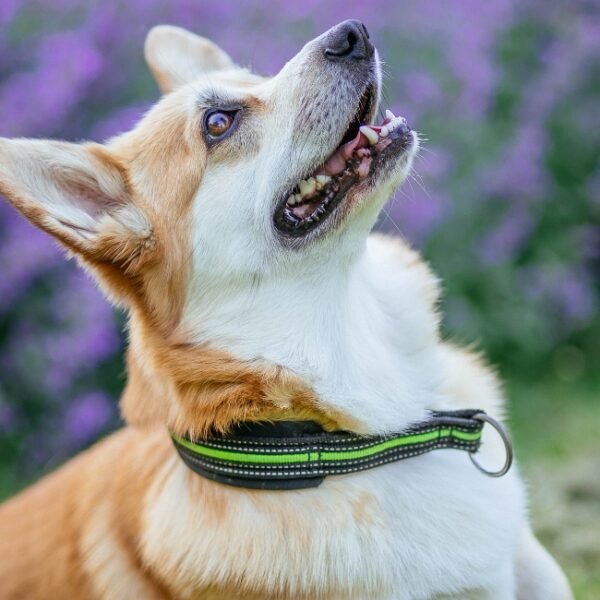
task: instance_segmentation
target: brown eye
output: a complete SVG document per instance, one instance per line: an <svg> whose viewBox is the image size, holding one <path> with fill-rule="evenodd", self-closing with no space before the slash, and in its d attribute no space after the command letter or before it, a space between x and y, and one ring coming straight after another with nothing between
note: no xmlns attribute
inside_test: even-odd
<svg viewBox="0 0 600 600"><path fill-rule="evenodd" d="M218 138L222 136L230 129L234 122L235 116L235 112L215 111L206 115L205 120L205 130L208 135L213 138Z"/></svg>

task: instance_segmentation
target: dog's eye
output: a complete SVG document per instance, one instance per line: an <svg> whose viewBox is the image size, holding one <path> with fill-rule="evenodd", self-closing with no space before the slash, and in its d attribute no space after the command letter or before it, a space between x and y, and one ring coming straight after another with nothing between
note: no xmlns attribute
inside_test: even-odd
<svg viewBox="0 0 600 600"><path fill-rule="evenodd" d="M206 133L210 138L215 139L219 138L229 131L234 123L237 111L214 110L206 114L204 120L204 128Z"/></svg>

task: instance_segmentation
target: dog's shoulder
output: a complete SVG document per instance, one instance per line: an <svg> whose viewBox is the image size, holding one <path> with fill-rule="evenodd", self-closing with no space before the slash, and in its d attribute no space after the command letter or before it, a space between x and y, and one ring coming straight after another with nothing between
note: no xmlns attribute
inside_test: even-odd
<svg viewBox="0 0 600 600"><path fill-rule="evenodd" d="M438 345L437 352L443 372L442 385L443 397L456 409L477 407L501 417L504 403L502 388L495 369L489 365L482 353L470 347L463 347L453 342L441 340ZM439 318L438 304L441 292L440 280L420 254L399 237L375 233L369 237L368 246L369 253L385 274L386 278L402 281L403 295L409 297L412 302L424 304L430 314L434 314L437 322Z"/></svg>
<svg viewBox="0 0 600 600"><path fill-rule="evenodd" d="M461 409L466 408L479 408L498 418L504 418L504 397L501 383L496 371L486 360L482 353L470 348L466 348L449 341L445 341L440 344L439 353L444 371L442 390L444 399L452 404L451 408Z"/></svg>
<svg viewBox="0 0 600 600"><path fill-rule="evenodd" d="M431 308L435 307L439 299L441 291L439 280L430 267L416 250L410 247L408 243L400 237L387 235L379 233L372 233L368 239L368 253L384 269L394 269L396 277L404 277L411 283L414 290L421 293L423 298Z"/></svg>

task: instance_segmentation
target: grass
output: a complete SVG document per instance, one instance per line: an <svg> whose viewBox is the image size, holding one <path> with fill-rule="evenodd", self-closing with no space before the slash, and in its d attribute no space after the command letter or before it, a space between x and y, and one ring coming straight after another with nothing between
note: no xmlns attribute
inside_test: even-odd
<svg viewBox="0 0 600 600"><path fill-rule="evenodd" d="M600 382L568 383L551 380L537 383L516 382L507 386L507 394L510 399L511 430L520 467L529 485L532 518L537 535L565 569L574 588L577 600L600 599L600 467L598 459L600 452ZM8 465L0 465L0 500L25 485Z"/></svg>
<svg viewBox="0 0 600 600"><path fill-rule="evenodd" d="M518 459L529 486L532 519L537 535L566 571L578 600L590 600L600 598L600 463L598 459L600 453L600 382L570 383L548 381L535 384L517 384L509 387L507 391L511 401L511 427Z"/></svg>

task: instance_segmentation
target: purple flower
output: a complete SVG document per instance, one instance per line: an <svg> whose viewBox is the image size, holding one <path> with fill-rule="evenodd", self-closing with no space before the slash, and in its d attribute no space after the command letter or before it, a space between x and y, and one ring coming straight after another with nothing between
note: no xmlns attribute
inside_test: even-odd
<svg viewBox="0 0 600 600"><path fill-rule="evenodd" d="M405 237L417 246L422 245L449 209L448 197L443 190L439 189L439 184L443 181L452 163L451 158L442 149L427 146L415 162L414 173L408 181L387 206L381 224L381 228L389 232L396 233L400 230Z"/></svg>
<svg viewBox="0 0 600 600"><path fill-rule="evenodd" d="M12 19L13 19L19 8L20 0L4 0L0 5L0 25L5 26L9 24Z"/></svg>
<svg viewBox="0 0 600 600"><path fill-rule="evenodd" d="M536 197L540 195L544 181L543 153L547 146L544 130L539 122L531 121L521 127L499 158L494 160L494 164L488 173L483 177L486 190L489 195L520 197Z"/></svg>
<svg viewBox="0 0 600 600"><path fill-rule="evenodd" d="M84 96L88 85L99 75L103 67L103 59L83 32L63 32L59 34L53 34L43 40L38 48L37 67L34 71L14 74L0 89L0 131L7 136L51 134L57 132L71 110Z"/></svg>
<svg viewBox="0 0 600 600"><path fill-rule="evenodd" d="M563 332L573 328L578 328L587 323L598 314L598 302L595 292L594 276L582 267L571 267L567 265L549 265L544 267L532 267L518 270L518 277L520 286L526 296L538 306L540 310L544 310L554 317L551 321L553 328Z"/></svg>
<svg viewBox="0 0 600 600"><path fill-rule="evenodd" d="M102 392L94 391L77 397L67 405L64 415L64 429L70 441L77 447L86 444L96 437L115 415L115 402Z"/></svg>
<svg viewBox="0 0 600 600"><path fill-rule="evenodd" d="M150 106L150 104L139 104L119 109L115 111L108 117L98 122L94 127L89 138L101 141L105 140L111 137L125 132L131 129L143 116Z"/></svg>
<svg viewBox="0 0 600 600"><path fill-rule="evenodd" d="M523 205L515 205L509 208L499 224L495 225L479 243L479 254L484 263L489 265L507 262L514 259L516 255L528 239L533 226L533 219Z"/></svg>
<svg viewBox="0 0 600 600"><path fill-rule="evenodd" d="M48 236L35 228L13 210L6 206L4 200L0 195L0 224L4 226L0 232L0 298L0 314L14 303L29 287L34 280L62 260L60 251Z"/></svg>
<svg viewBox="0 0 600 600"><path fill-rule="evenodd" d="M16 408L8 403L0 388L0 432L11 433L17 429L19 424L19 420Z"/></svg>
<svg viewBox="0 0 600 600"><path fill-rule="evenodd" d="M415 71L401 74L404 93L402 97L402 105L419 106L419 110L429 110L441 107L443 103L445 96L441 88L440 83L431 72L424 71ZM400 111L403 116L404 112Z"/></svg>
<svg viewBox="0 0 600 600"><path fill-rule="evenodd" d="M580 269L575 269L563 274L562 280L556 286L553 291L553 295L560 311L568 323L572 323L576 325L587 322L596 315L598 308L597 303L589 274Z"/></svg>
<svg viewBox="0 0 600 600"><path fill-rule="evenodd" d="M112 309L88 276L78 271L73 271L69 276L65 286L53 299L54 313L58 318L58 330L40 340L42 351L48 362L45 380L49 389L55 393L64 393L80 373L94 369L100 362L113 355L120 348L120 341L112 315Z"/></svg>

